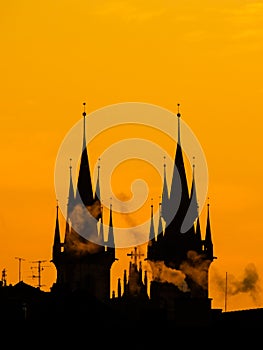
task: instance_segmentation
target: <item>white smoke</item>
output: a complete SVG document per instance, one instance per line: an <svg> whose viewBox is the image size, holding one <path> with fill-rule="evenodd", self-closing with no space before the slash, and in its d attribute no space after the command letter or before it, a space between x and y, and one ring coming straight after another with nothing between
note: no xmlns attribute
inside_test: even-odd
<svg viewBox="0 0 263 350"><path fill-rule="evenodd" d="M188 251L187 254L187 260L186 260L179 266L183 273L184 273L205 290L209 289L208 288L208 270L211 263L211 260L205 259L203 259L202 255L197 254L195 251Z"/></svg>
<svg viewBox="0 0 263 350"><path fill-rule="evenodd" d="M149 264L151 269L150 273L152 274L152 279L153 281L162 282L166 282L171 283L178 287L181 291L185 292L189 291L189 288L185 280L186 276L182 271L170 268L165 265L163 261L159 261L155 262L149 261Z"/></svg>

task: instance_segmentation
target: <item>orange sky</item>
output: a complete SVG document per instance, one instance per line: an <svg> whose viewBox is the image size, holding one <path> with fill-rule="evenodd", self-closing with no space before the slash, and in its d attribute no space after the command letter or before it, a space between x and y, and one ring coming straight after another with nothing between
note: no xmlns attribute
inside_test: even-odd
<svg viewBox="0 0 263 350"><path fill-rule="evenodd" d="M258 0L168 1L103 1L65 0L38 2L29 0L2 3L0 18L1 70L0 101L1 130L0 141L1 154L0 211L0 269L7 269L7 282L13 284L18 281L18 260L14 257L23 257L22 272L24 281L33 284L38 282L30 277L36 268L35 260L47 260L42 275L44 287L47 291L55 279L54 267L50 262L54 231L56 198L54 186L54 168L58 150L66 134L81 118L83 101L87 101L87 113L112 104L134 101L157 105L176 113L177 103L181 104L182 119L190 126L202 146L207 160L209 175L209 191L214 252L217 257L210 269L210 295L213 299L212 306L224 308L224 292L219 293L217 276L223 280L226 272L239 282L243 279L246 268L253 265L259 277L259 284L263 289L263 239L261 202L263 166L260 156L260 143L262 136L263 86L262 46L263 34L263 2ZM263 298L259 289L258 296L243 292L228 297L228 309L239 309L263 306Z"/></svg>

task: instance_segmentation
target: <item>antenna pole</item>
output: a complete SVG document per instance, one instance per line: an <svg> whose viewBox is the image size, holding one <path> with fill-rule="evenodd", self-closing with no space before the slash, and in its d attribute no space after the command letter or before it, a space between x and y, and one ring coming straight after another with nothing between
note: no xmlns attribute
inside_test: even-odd
<svg viewBox="0 0 263 350"><path fill-rule="evenodd" d="M26 260L20 257L16 257L14 258L19 260L19 282L22 280L21 275L21 262Z"/></svg>
<svg viewBox="0 0 263 350"><path fill-rule="evenodd" d="M37 278L38 280L38 287L40 288L42 287L41 280L41 272L44 268L44 267L40 265L44 262L46 262L46 260L39 260L35 261L32 261L32 263L37 263L37 268L38 274L36 275L31 276L34 278Z"/></svg>
<svg viewBox="0 0 263 350"><path fill-rule="evenodd" d="M225 280L225 313L227 309L227 273L226 271Z"/></svg>

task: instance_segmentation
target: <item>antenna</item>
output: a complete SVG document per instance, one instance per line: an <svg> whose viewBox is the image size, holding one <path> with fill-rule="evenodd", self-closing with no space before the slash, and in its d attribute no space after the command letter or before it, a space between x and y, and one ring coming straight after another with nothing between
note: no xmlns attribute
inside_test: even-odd
<svg viewBox="0 0 263 350"><path fill-rule="evenodd" d="M226 271L225 280L225 313L227 309L227 273Z"/></svg>
<svg viewBox="0 0 263 350"><path fill-rule="evenodd" d="M41 273L44 269L44 267L49 267L47 266L42 266L40 265L48 260L38 260L34 261L31 261L31 263L37 263L37 273L35 276L33 273L32 278L37 278L38 280L38 288L40 288L44 285L41 284ZM32 270L35 267L31 267Z"/></svg>
<svg viewBox="0 0 263 350"><path fill-rule="evenodd" d="M22 280L21 275L21 265L22 261L24 261L26 260L20 257L15 257L15 259L18 259L19 263L19 273L18 271L19 275L19 282Z"/></svg>
<svg viewBox="0 0 263 350"><path fill-rule="evenodd" d="M6 286L7 284L7 275L6 271L8 271L4 268L2 271L2 286Z"/></svg>

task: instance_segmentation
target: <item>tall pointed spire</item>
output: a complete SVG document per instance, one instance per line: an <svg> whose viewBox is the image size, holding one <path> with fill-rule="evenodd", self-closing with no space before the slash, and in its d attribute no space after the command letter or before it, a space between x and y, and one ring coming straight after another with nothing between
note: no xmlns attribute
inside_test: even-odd
<svg viewBox="0 0 263 350"><path fill-rule="evenodd" d="M150 200L152 201L151 208L151 214L150 225L149 240L155 240L155 231L154 227L153 212L153 199Z"/></svg>
<svg viewBox="0 0 263 350"><path fill-rule="evenodd" d="M170 216L171 216L169 208L169 198L167 182L166 171L166 158L164 155L164 170L163 181L162 200L162 215L166 223L167 222L168 224L169 220Z"/></svg>
<svg viewBox="0 0 263 350"><path fill-rule="evenodd" d="M121 280L122 279L118 278L117 293L117 297L120 298L121 298Z"/></svg>
<svg viewBox="0 0 263 350"><path fill-rule="evenodd" d="M147 272L145 269L144 276L144 283L146 291L147 294L148 286L148 279Z"/></svg>
<svg viewBox="0 0 263 350"><path fill-rule="evenodd" d="M209 206L210 208L210 204L208 201L207 206L207 219L206 228L205 241L207 242L211 242L211 230L210 217L210 213ZM208 199L209 201L209 198Z"/></svg>
<svg viewBox="0 0 263 350"><path fill-rule="evenodd" d="M195 157L193 157L193 162L192 181L190 197L190 201L188 209L183 222L182 225L182 231L185 232L189 231L190 229L194 229L194 223L196 220L198 216L198 206L196 189L195 178L195 165L194 163Z"/></svg>
<svg viewBox="0 0 263 350"><path fill-rule="evenodd" d="M80 203L82 202L84 206L92 205L93 201L93 193L91 177L89 163L87 148L86 141L86 130L85 132L86 124L86 114L85 107L86 103L85 102L83 103L84 109L82 116L83 114L83 143L81 159L78 178L76 196L76 203Z"/></svg>
<svg viewBox="0 0 263 350"><path fill-rule="evenodd" d="M71 163L72 159L70 157L70 163L69 170L70 174L69 179L69 190L68 194L67 213L66 224L65 229L64 244L64 248L66 251L69 239L70 231L70 224L72 224L71 219L71 215L73 211L75 203L74 192L73 182L72 177L72 167Z"/></svg>
<svg viewBox="0 0 263 350"><path fill-rule="evenodd" d="M210 216L210 212L209 207L210 209L210 204L208 201L207 208L207 218L206 227L205 240L204 245L205 243L205 251L208 258L208 259L213 260L213 247L211 231Z"/></svg>
<svg viewBox="0 0 263 350"><path fill-rule="evenodd" d="M103 216L103 208L101 205L101 212L100 223L100 227L99 231L98 240L99 244L104 246L105 242L104 241L104 231Z"/></svg>
<svg viewBox="0 0 263 350"><path fill-rule="evenodd" d="M107 245L107 249L112 248L116 247L115 246L114 238L113 227L112 210L112 203L110 203L110 208L109 225L108 238Z"/></svg>
<svg viewBox="0 0 263 350"><path fill-rule="evenodd" d="M180 118L181 116L180 111L179 107L180 109L180 105L178 102L177 107L178 105L178 111L177 115L178 119L178 139L177 141L180 146L181 146L181 137L180 132L181 134L180 125Z"/></svg>
<svg viewBox="0 0 263 350"><path fill-rule="evenodd" d="M58 203L57 201L56 210L56 221L55 230L54 243L59 243L59 245L61 241L60 240L60 230L59 221L58 212L59 208Z"/></svg>
<svg viewBox="0 0 263 350"><path fill-rule="evenodd" d="M147 259L150 260L155 258L155 251L156 241L154 225L153 214L153 199L151 199L151 216L150 221L149 236L147 250Z"/></svg>
<svg viewBox="0 0 263 350"><path fill-rule="evenodd" d="M82 150L83 152L86 148L86 118L85 120L86 116L86 107L85 109L86 104L84 101L83 106L83 112L82 114L84 118L83 119L83 143Z"/></svg>
<svg viewBox="0 0 263 350"><path fill-rule="evenodd" d="M174 217L173 224L175 224L178 229L182 232L182 222L186 214L189 204L189 193L186 173L183 156L183 153L181 145L180 126L180 121L181 115L178 111L177 115L178 121L178 139L175 157L171 188L169 201L170 203L170 207L176 214ZM178 106L179 109L179 103Z"/></svg>
<svg viewBox="0 0 263 350"><path fill-rule="evenodd" d="M59 208L58 203L57 201L56 212L56 217L55 230L53 248L52 260L55 264L58 259L61 252L61 247L60 230L59 222L58 213Z"/></svg>
<svg viewBox="0 0 263 350"><path fill-rule="evenodd" d="M201 253L202 251L202 239L201 232L200 219L199 214L198 212L198 216L197 218L195 230L196 242L196 248L198 253ZM199 207L197 210L199 211Z"/></svg>
<svg viewBox="0 0 263 350"><path fill-rule="evenodd" d="M100 185L100 157L98 160L98 165L97 169L98 169L97 175L96 188L94 196L94 200L96 201L97 200L101 201Z"/></svg>
<svg viewBox="0 0 263 350"><path fill-rule="evenodd" d="M70 162L69 171L70 169L69 184L68 200L67 207L67 221L70 217L70 215L74 207L74 201L75 203L74 194L74 189L72 177L72 167L71 163L72 159L70 157Z"/></svg>
<svg viewBox="0 0 263 350"><path fill-rule="evenodd" d="M158 227L157 238L157 242L160 242L162 240L163 236L163 231L162 214L162 205L161 200L160 198L159 207L159 216Z"/></svg>

